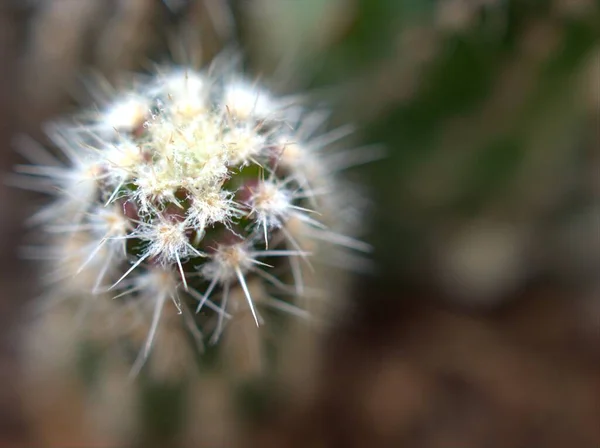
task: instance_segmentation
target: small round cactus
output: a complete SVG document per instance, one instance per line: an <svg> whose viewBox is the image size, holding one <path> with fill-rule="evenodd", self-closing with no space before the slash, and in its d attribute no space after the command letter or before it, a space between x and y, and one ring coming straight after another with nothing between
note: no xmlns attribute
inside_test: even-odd
<svg viewBox="0 0 600 448"><path fill-rule="evenodd" d="M21 151L33 164L16 167L27 187L53 194L56 199L33 216L33 222L44 226L46 245L31 248L32 254L51 260L53 285L50 295L56 298L85 298L80 304L115 299L122 302L127 324L119 320L120 333L129 327L136 334L131 308L147 329L132 370L137 373L150 355L165 308L171 306L181 317L182 325L201 347L206 335L215 344L241 305L230 301L234 288L243 292L245 310L250 312L256 326L264 325L261 307L269 307L306 317L308 313L292 299L306 294L302 270L311 266L311 256L323 242L356 250L368 251L368 246L335 228L347 212L335 173L358 159L355 152L326 154L321 150L347 133L347 128L318 134L327 114L320 111L309 111L292 98L278 97L242 76L211 69L200 71L180 67L160 69L126 91L115 92L102 107L71 122L56 123L48 127L48 136L62 153L56 158L35 144L21 145ZM250 286L250 280L261 285L257 294Z"/></svg>

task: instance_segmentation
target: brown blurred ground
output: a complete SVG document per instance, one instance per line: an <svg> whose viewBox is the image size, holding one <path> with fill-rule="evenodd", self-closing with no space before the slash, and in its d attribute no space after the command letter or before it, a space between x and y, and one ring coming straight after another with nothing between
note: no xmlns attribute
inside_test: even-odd
<svg viewBox="0 0 600 448"><path fill-rule="evenodd" d="M492 313L475 314L432 304L437 298L416 293L387 292L387 299L382 300L382 285L369 285L363 298L375 302L379 309L353 323L333 341L327 365L323 373L321 390L317 402L300 414L289 413L274 432L272 422L266 423L263 438L256 446L291 446L380 447L405 446L413 448L480 447L600 447L600 328L597 315L586 314L579 297L571 291L549 285L532 287L509 299L512 303Z"/></svg>

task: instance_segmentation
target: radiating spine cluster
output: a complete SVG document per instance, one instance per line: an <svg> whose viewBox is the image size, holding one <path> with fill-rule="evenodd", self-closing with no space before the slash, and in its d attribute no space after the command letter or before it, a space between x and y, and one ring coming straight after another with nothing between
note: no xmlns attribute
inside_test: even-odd
<svg viewBox="0 0 600 448"><path fill-rule="evenodd" d="M49 137L67 159L65 164L34 144L21 145L21 152L34 164L17 166L21 183L31 189L54 193L57 198L32 218L50 234L50 244L30 251L39 257L53 260L56 295L97 295L102 298L110 291L117 300L139 302L144 309L152 305L152 316L147 338L136 363L139 369L150 352L164 306L170 299L192 333L211 331L213 343L218 340L229 317L228 300L231 288L240 285L257 326L263 323L255 304L263 298L252 297L246 279L255 277L289 295L303 294L302 266L310 266L310 250L297 241L298 234L357 250L369 250L367 245L331 229L318 219L323 208L330 207L337 194L334 177L341 153L326 156L320 150L347 133L346 128L315 136L326 115L322 112L309 112L288 98L279 98L241 77L179 68L162 71L128 91L115 94L106 108L70 124L56 124L49 128ZM282 309L295 310L287 300L272 297L262 302ZM284 284L288 273L295 283L292 287Z"/></svg>

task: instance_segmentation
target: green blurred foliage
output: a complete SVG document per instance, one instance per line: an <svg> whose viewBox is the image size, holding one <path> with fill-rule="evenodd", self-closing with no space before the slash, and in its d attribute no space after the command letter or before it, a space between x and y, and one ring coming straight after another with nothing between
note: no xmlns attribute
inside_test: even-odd
<svg viewBox="0 0 600 448"><path fill-rule="evenodd" d="M592 1L474 0L466 1L357 0L342 2L328 13L348 13L350 17L329 44L305 52L312 75L310 89L342 84L339 108L345 118L354 118L362 129L364 141L384 143L389 155L385 160L359 169L371 187L377 213L370 239L377 245L379 262L388 275L410 274L437 234L448 228L486 215L520 226L550 226L548 219L575 195L587 197L581 204L585 207L594 201L585 174L594 133L591 117L598 113L598 99L592 98L590 68L597 59L600 40L600 4ZM292 12L281 20L300 21L311 14L299 16ZM403 38L417 31L416 37L404 44ZM296 2L293 10L310 7ZM322 7L323 2L311 2L312 7ZM304 29L319 28L311 22ZM293 1L274 2L292 6ZM332 23L321 16L321 24Z"/></svg>

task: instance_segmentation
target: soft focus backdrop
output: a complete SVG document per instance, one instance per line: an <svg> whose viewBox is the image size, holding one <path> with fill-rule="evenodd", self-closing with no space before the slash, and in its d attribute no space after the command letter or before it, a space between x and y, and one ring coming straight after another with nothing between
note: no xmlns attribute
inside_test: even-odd
<svg viewBox="0 0 600 448"><path fill-rule="evenodd" d="M208 61L233 34L246 56L248 69L281 93L306 92L310 101L331 103L334 123L352 122L357 130L351 144L384 147L386 157L352 170L347 177L362 187L356 201L367 201L368 215L359 220L375 248L373 266L356 265L354 306L328 340L327 358L320 374L318 398L309 404L277 403L260 408L248 446L515 447L600 447L600 81L600 6L592 0L238 0L226 5L215 1L157 0L17 0L0 5L0 168L4 174L19 160L10 145L15 134L25 132L39 138L41 122L88 100L81 74L99 73L116 84L123 70L145 70L151 60L164 60L182 41L195 43L197 60ZM0 185L0 332L0 446L27 446L32 424L20 410L17 342L23 308L35 288L36 274L17 257L23 220L37 202L35 196Z"/></svg>

